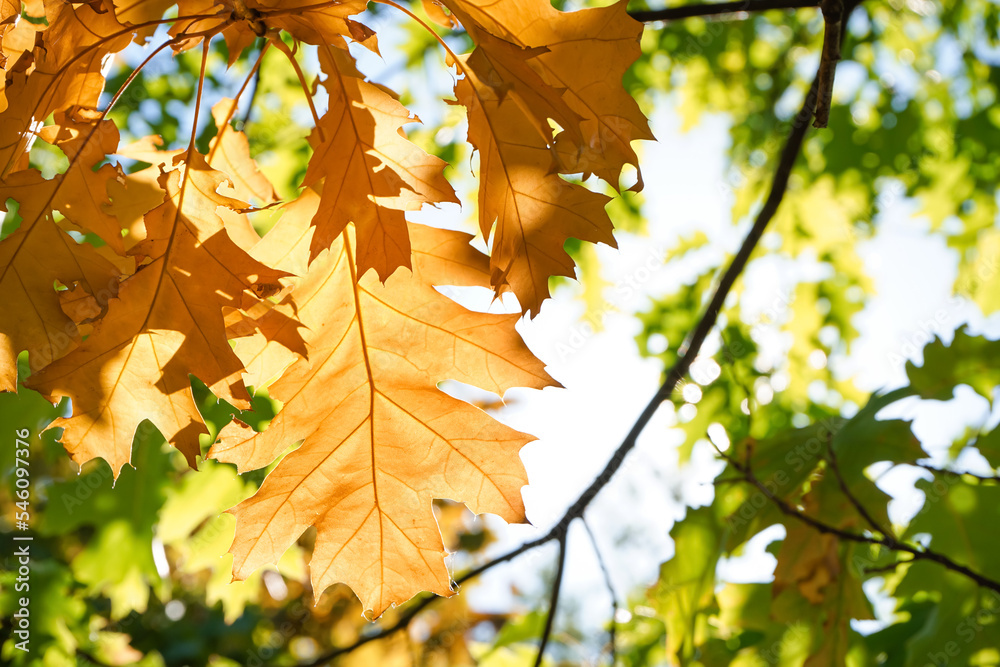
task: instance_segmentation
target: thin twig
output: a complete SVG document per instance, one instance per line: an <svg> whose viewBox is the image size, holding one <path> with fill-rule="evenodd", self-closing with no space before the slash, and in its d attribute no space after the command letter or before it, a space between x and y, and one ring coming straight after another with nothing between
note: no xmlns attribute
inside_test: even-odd
<svg viewBox="0 0 1000 667"><path fill-rule="evenodd" d="M240 130L246 133L246 128L249 122L256 98L260 88L260 83L262 72L262 60L264 53L269 46L269 42L264 42L261 50L253 77L251 93L248 102L247 108L241 121Z"/></svg>
<svg viewBox="0 0 1000 667"><path fill-rule="evenodd" d="M886 565L864 569L864 574L873 574L889 572L893 572L898 569L898 567L904 564L914 562L911 560L900 560Z"/></svg>
<svg viewBox="0 0 1000 667"><path fill-rule="evenodd" d="M617 659L616 638L617 615L618 609L617 597L614 588L610 572L604 559L596 539L596 537L586 519L582 519L581 521L590 540L607 588L611 599L611 620L609 626L609 633L610 665L614 667Z"/></svg>
<svg viewBox="0 0 1000 667"><path fill-rule="evenodd" d="M559 549L557 559L557 567L551 593L550 602L545 624L541 637L537 655L533 667L541 667L544 653L553 629L562 583L565 565L567 536L564 532L558 539Z"/></svg>
<svg viewBox="0 0 1000 667"><path fill-rule="evenodd" d="M745 479L741 477L735 477L731 478L717 478L712 481L713 486L717 486L733 483L740 483L745 481ZM722 450L715 446L716 451L722 456L725 457L725 455Z"/></svg>
<svg viewBox="0 0 1000 667"><path fill-rule="evenodd" d="M1000 476L994 475L990 476L986 475L981 475L966 471L958 471L938 468L925 463L916 463L912 465L922 468L940 476L969 477L983 483L992 484L1000 483Z"/></svg>
<svg viewBox="0 0 1000 667"><path fill-rule="evenodd" d="M881 545L893 551L909 553L913 556L913 560L928 560L939 564L948 569L963 575L972 580L981 586L1000 593L1000 583L954 561L945 555L927 548L920 548L897 540L888 534L882 538L854 533L823 522L793 507L784 500L773 493L755 476L750 468L745 468L730 457L729 462L735 469L744 474L748 482L756 487L769 498L782 513L805 523L821 533L833 535L843 540L858 543Z"/></svg>
<svg viewBox="0 0 1000 667"><path fill-rule="evenodd" d="M716 3L698 3L675 7L671 7L655 10L630 11L630 16L634 19L641 22L670 21L688 18L761 11L776 9L793 9L813 7L819 6L819 0L736 0L736 1Z"/></svg>
<svg viewBox="0 0 1000 667"><path fill-rule="evenodd" d="M828 438L827 444L829 457L829 465L835 477L842 492L873 530L881 534L889 537L895 539L893 534L880 526L874 518L851 491L841 473L832 442L832 438Z"/></svg>

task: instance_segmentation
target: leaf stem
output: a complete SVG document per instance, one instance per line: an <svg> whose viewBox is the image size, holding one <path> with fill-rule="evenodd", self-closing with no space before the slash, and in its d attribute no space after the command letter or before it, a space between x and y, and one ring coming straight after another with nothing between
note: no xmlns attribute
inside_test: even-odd
<svg viewBox="0 0 1000 667"><path fill-rule="evenodd" d="M199 79L193 114L191 136L187 152L189 161L192 152L195 150L199 117L204 88L204 84L211 40L210 38L203 39L203 52L200 66Z"/></svg>
<svg viewBox="0 0 1000 667"><path fill-rule="evenodd" d="M294 54L282 40L280 36L273 33L268 33L270 41L287 57L295 72L298 78L315 123L317 131L320 133L320 137L323 138L323 131L320 125L320 120L312 99L312 94Z"/></svg>
<svg viewBox="0 0 1000 667"><path fill-rule="evenodd" d="M229 110L225 119L219 128L218 135L207 156L207 160L210 164L218 147L221 143L222 136L230 127L230 123L238 106L239 101L249 84L255 77L258 73L264 56L270 46L270 42L264 42L264 43L253 66L241 87L238 91ZM253 104L253 95L248 106L248 113ZM254 88L254 93L256 93L256 84Z"/></svg>
<svg viewBox="0 0 1000 667"><path fill-rule="evenodd" d="M101 114L101 120L105 119L110 112L121 97L141 71L147 66L149 62L165 48L181 40L178 36L166 41L158 46L132 71Z"/></svg>
<svg viewBox="0 0 1000 667"><path fill-rule="evenodd" d="M465 67L464 63L459 57L435 30L418 16L408 9L392 0L372 0L375 2L393 7L403 13L423 27L444 49L455 64L456 68L467 77L469 77L469 72Z"/></svg>

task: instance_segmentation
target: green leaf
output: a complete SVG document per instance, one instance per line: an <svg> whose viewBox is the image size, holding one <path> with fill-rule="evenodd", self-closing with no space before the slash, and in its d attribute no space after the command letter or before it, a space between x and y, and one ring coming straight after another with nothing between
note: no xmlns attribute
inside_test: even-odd
<svg viewBox="0 0 1000 667"><path fill-rule="evenodd" d="M945 401L954 398L953 387L962 384L967 385L992 403L993 390L1000 382L1000 365L996 361L1000 356L1000 340L992 341L980 336L972 336L967 333L967 327L963 325L957 329L950 345L945 345L941 339L937 338L925 347L923 353L923 365L918 367L910 361L905 365L912 389L922 398Z"/></svg>
<svg viewBox="0 0 1000 667"><path fill-rule="evenodd" d="M715 606L714 600L715 570L721 551L724 530L711 507L689 509L684 519L675 524L670 534L674 541L675 555L661 566L659 580L652 594L655 606L663 617L666 626L668 655L690 658L695 650L696 625L702 615L713 610Z"/></svg>
<svg viewBox="0 0 1000 667"><path fill-rule="evenodd" d="M973 444L994 468L1000 467L1000 426L985 435L978 437Z"/></svg>

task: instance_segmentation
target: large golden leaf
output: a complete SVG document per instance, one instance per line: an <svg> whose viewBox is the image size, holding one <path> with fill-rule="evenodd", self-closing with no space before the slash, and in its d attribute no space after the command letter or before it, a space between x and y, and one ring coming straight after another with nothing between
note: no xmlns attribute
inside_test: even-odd
<svg viewBox="0 0 1000 667"><path fill-rule="evenodd" d="M200 452L198 434L205 430L190 392L189 373L197 376L221 397L241 407L248 407L248 397L240 376L242 365L227 341L222 307L239 308L257 301L248 289L263 297L278 290L278 279L288 274L270 269L251 258L231 240L216 209L240 210L245 204L217 193L226 176L208 166L202 155L190 150L180 168L162 173L158 181L165 194L163 203L145 215L146 238L129 252L145 263L120 288L118 299L111 301L107 315L95 325L93 334L75 350L30 378L28 384L51 399L67 395L73 400L73 416L54 421L52 427L64 427L63 444L80 465L97 456L107 460L115 474L129 461L133 436L138 425L147 417L192 462Z"/></svg>
<svg viewBox="0 0 1000 667"><path fill-rule="evenodd" d="M442 174L445 162L424 152L406 139L400 128L415 120L403 106L381 88L365 81L346 50L334 47L320 47L320 60L327 77L324 83L329 95L329 107L310 137L315 150L304 180L306 187L323 181L323 196L313 221L316 228L311 244L312 259L336 240L350 221L357 228L356 257L358 273L363 276L372 267L383 281L399 266L410 267L410 248L404 211L417 210L425 203L458 202L456 195Z"/></svg>
<svg viewBox="0 0 1000 667"><path fill-rule="evenodd" d="M255 495L232 510L238 521L233 551L235 579L243 579L264 563L273 562L311 525L318 529L311 569L316 594L337 581L349 584L374 616L424 589L449 596L452 585L443 559L445 552L432 512L432 499L447 498L465 502L475 512L494 512L508 521L524 520L520 488L527 480L517 452L531 438L496 422L485 413L438 390L437 382L451 378L502 394L511 386L541 387L554 384L514 330L517 317L470 312L433 289L434 284L484 284L488 278L485 258L468 246L468 235L413 225L410 230L413 246L413 272L396 272L383 286L373 275L357 279L347 234L314 262L304 280L278 309L297 313L310 356L293 363L269 391L284 407L260 435L237 423L227 425L209 455L247 470L267 465L298 440L303 445L282 459ZM262 348L242 358L249 367ZM308 190L302 195L318 207L317 196ZM309 216L308 205L296 214Z"/></svg>

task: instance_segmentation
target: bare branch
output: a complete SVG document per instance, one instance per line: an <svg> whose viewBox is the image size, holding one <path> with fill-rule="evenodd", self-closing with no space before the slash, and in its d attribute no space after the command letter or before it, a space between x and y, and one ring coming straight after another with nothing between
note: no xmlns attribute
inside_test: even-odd
<svg viewBox="0 0 1000 667"><path fill-rule="evenodd" d="M550 602L545 624L541 637L538 651L535 662L533 667L541 667L544 653L553 629L562 583L565 565L567 536L564 532L559 538L558 542L559 546L557 566L551 594Z"/></svg>
<svg viewBox="0 0 1000 667"><path fill-rule="evenodd" d="M961 477L969 477L982 483L993 484L1000 483L1000 476L994 475L980 475L966 471L958 471L934 467L928 464L916 463L916 466L942 476Z"/></svg>
<svg viewBox="0 0 1000 667"><path fill-rule="evenodd" d="M642 22L670 21L694 17L727 15L776 9L793 9L819 6L819 0L736 0L736 1L716 3L699 3L656 10L633 11L628 13L636 20Z"/></svg>

